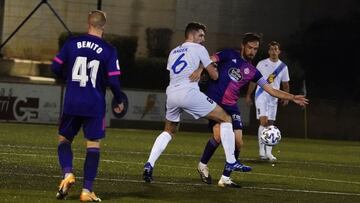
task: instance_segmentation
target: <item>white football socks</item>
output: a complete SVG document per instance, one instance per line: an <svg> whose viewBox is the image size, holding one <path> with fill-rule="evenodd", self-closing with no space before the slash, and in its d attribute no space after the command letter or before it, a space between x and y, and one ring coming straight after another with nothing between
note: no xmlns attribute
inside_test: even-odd
<svg viewBox="0 0 360 203"><path fill-rule="evenodd" d="M270 146L265 146L265 153L267 157L269 157L273 156L272 153L272 148L274 147Z"/></svg>
<svg viewBox="0 0 360 203"><path fill-rule="evenodd" d="M259 151L259 156L264 157L265 157L266 154L265 149L265 143L264 145L261 141L261 133L264 129L265 127L261 125L259 125L258 134Z"/></svg>
<svg viewBox="0 0 360 203"><path fill-rule="evenodd" d="M165 149L172 138L172 137L169 133L164 131L158 136L153 145L148 161L151 165L153 168L155 163L155 162L159 157Z"/></svg>
<svg viewBox="0 0 360 203"><path fill-rule="evenodd" d="M226 162L229 163L235 163L236 161L234 154L235 146L235 136L233 130L232 123L221 123L220 126L220 132L221 140L224 150L226 158Z"/></svg>

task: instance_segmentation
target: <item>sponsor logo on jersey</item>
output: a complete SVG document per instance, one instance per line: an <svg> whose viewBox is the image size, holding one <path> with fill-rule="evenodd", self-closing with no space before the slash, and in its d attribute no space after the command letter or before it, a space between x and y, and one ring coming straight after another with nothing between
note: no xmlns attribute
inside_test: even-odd
<svg viewBox="0 0 360 203"><path fill-rule="evenodd" d="M235 68L230 68L228 72L228 74L231 80L235 81L236 82L240 81L242 79L242 75L241 74L240 69L233 67Z"/></svg>
<svg viewBox="0 0 360 203"><path fill-rule="evenodd" d="M206 98L208 102L209 101L212 105L214 102L214 101L208 97Z"/></svg>

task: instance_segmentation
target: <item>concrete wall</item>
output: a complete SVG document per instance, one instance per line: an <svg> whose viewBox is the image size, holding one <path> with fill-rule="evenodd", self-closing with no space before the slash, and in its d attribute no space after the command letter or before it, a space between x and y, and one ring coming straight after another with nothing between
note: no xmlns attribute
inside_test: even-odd
<svg viewBox="0 0 360 203"><path fill-rule="evenodd" d="M156 28L169 28L174 31L172 43L172 47L183 41L184 26L190 21L199 21L205 23L208 28L207 40L206 45L211 53L221 48L239 46L242 34L251 31L263 33L265 42L276 39L284 44L292 40L291 36L316 20L332 18L342 18L358 8L359 4L357 0L342 1L340 5L337 1L317 0L294 0L290 1L284 0L273 1L263 0L228 0L224 1L216 0L107 0L102 2L102 8L108 15L108 24L105 32L129 36L139 36L138 56L147 56L145 29L149 27ZM42 5L34 15L6 46L2 51L6 56L33 59L50 59L57 51L57 40L60 33L65 31L46 5ZM97 0L47 0L63 19L71 31L77 32L86 31L86 21L87 13L97 7ZM35 7L41 0L4 0L4 19L1 37L4 41L10 34Z"/></svg>
<svg viewBox="0 0 360 203"><path fill-rule="evenodd" d="M138 55L146 55L146 42L145 29L148 27L164 27L173 28L175 8L175 0L158 0L154 1L136 0L109 0L103 1L102 8L107 13L108 21L105 32L127 36L138 36L139 40ZM58 37L61 33L66 31L58 21L46 4L43 4L13 38L9 42L2 50L5 56L34 59L51 59L58 50ZM72 32L85 32L87 28L86 23L88 12L97 8L97 0L48 0L51 5L61 17L65 23ZM19 0L5 0L4 24L2 38L4 41L36 6L41 1L37 0L29 0L25 1Z"/></svg>

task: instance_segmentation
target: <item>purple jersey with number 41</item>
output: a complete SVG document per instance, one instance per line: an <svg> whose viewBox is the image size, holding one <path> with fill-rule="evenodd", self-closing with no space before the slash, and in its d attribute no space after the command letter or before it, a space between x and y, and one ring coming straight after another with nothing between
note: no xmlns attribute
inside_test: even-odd
<svg viewBox="0 0 360 203"><path fill-rule="evenodd" d="M64 101L63 113L74 115L92 117L104 117L105 113L105 98L106 88L109 84L114 95L115 100L119 103L121 103L120 85L119 81L120 69L116 49L99 37L88 34L82 36L70 38L64 45L60 51L53 60L52 69L57 76L66 79L67 86Z"/></svg>

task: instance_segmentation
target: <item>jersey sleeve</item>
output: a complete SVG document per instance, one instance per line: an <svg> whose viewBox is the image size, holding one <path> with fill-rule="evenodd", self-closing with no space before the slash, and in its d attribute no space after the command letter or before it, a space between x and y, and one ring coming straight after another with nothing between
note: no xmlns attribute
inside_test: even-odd
<svg viewBox="0 0 360 203"><path fill-rule="evenodd" d="M221 62L229 60L231 57L231 50L227 49L224 50L219 52L218 52L213 55L213 57L215 57L217 61L215 61L221 63Z"/></svg>
<svg viewBox="0 0 360 203"><path fill-rule="evenodd" d="M53 59L52 63L51 68L53 72L57 77L62 79L66 79L66 76L65 65L68 59L68 55L70 40L67 40L63 46L60 51Z"/></svg>
<svg viewBox="0 0 360 203"><path fill-rule="evenodd" d="M282 82L286 82L290 81L289 73L288 68L286 65L284 68L284 72L281 79Z"/></svg>
<svg viewBox="0 0 360 203"><path fill-rule="evenodd" d="M256 69L255 73L251 81L257 83L257 86L258 84L261 88L262 87L266 84L268 84L267 80L263 77L260 71Z"/></svg>
<svg viewBox="0 0 360 203"><path fill-rule="evenodd" d="M256 66L256 69L260 71L261 73L262 68L263 64L262 66L263 62L264 61L259 61Z"/></svg>
<svg viewBox="0 0 360 203"><path fill-rule="evenodd" d="M121 93L120 82L119 77L121 73L120 68L119 61L117 56L117 52L115 48L113 48L113 50L108 61L107 66L107 74L110 88L114 96L114 98L117 102L118 104L122 103L123 97L122 99Z"/></svg>
<svg viewBox="0 0 360 203"><path fill-rule="evenodd" d="M211 60L209 54L205 47L201 46L200 45L199 54L200 60L202 64L205 68L210 64L213 62Z"/></svg>
<svg viewBox="0 0 360 203"><path fill-rule="evenodd" d="M121 73L118 57L117 52L115 48L113 48L108 61L107 66L107 73L109 77L115 76L119 76Z"/></svg>

